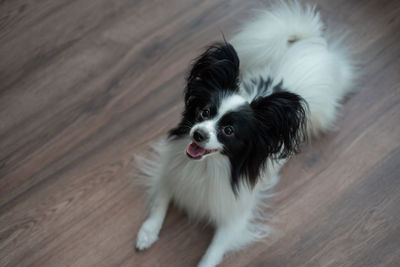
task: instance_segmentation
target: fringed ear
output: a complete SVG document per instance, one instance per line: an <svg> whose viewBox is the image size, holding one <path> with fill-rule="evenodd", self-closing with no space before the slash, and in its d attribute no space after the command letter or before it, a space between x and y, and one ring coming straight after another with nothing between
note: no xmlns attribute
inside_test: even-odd
<svg viewBox="0 0 400 267"><path fill-rule="evenodd" d="M220 90L229 91L238 91L239 63L239 59L237 54L232 45L226 42L216 43L207 48L207 50L196 59L187 78L187 86L185 94L185 103L190 103L190 98L195 98L197 94L205 93L203 92L207 90L210 91ZM196 92L200 90L202 92Z"/></svg>
<svg viewBox="0 0 400 267"><path fill-rule="evenodd" d="M251 105L258 123L259 135L261 135L263 140L263 145L269 156L274 156L277 158L285 158L297 152L298 152L300 143L306 138L307 104L303 98L296 94L284 91L280 91L272 94L266 97L260 97L254 100Z"/></svg>
<svg viewBox="0 0 400 267"><path fill-rule="evenodd" d="M252 188L257 182L264 169L268 159L275 160L285 158L297 152L301 143L306 137L307 104L303 98L296 94L284 91L279 84L280 89L268 96L255 98L250 105L252 115L248 117L247 129L249 138L240 153L233 153L229 155L231 163L231 181L233 192L237 193L239 184L242 178Z"/></svg>

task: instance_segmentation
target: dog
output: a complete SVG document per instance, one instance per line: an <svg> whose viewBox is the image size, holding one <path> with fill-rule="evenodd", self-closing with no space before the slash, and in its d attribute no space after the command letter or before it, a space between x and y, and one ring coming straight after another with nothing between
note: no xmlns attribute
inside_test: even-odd
<svg viewBox="0 0 400 267"><path fill-rule="evenodd" d="M332 129L341 100L351 90L354 77L354 67L340 41L330 41L325 32L319 14L314 7L293 2L281 2L262 12L242 28L233 39L212 44L194 62L186 78L187 83L184 96L185 105L181 120L163 141L154 146L156 154L152 160L137 157L138 165L145 176L149 199L149 215L138 232L136 246L138 250L147 249L156 241L170 202L184 210L190 218L205 221L215 227L215 234L205 254L198 265L202 267L217 266L227 252L238 250L253 242L263 240L271 231L263 219L264 215L260 207L271 189L279 180L279 170L293 154L297 153L301 144L309 138Z"/></svg>

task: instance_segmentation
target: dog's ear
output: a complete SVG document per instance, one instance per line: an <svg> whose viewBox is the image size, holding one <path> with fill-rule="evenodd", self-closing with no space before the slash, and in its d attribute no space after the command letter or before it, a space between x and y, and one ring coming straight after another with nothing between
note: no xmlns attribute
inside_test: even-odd
<svg viewBox="0 0 400 267"><path fill-rule="evenodd" d="M262 139L262 145L268 156L276 156L276 158L285 158L297 152L298 152L300 143L306 138L306 119L308 108L305 100L298 95L290 92L280 91L265 97L260 97L252 101L251 105L257 121L259 134L258 134Z"/></svg>
<svg viewBox="0 0 400 267"><path fill-rule="evenodd" d="M188 106L191 100L195 99L197 95L202 95L207 92L210 93L216 90L233 91L238 91L239 65L239 59L237 54L232 45L226 42L221 43L216 43L208 47L205 52L196 59L187 77L187 86L185 96L185 102Z"/></svg>

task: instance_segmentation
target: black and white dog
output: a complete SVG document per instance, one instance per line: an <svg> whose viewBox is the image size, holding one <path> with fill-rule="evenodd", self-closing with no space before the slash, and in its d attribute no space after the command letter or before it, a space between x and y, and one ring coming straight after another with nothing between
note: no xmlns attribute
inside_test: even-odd
<svg viewBox="0 0 400 267"><path fill-rule="evenodd" d="M155 147L157 154L154 160L138 158L139 167L146 176L150 199L150 214L138 233L136 246L140 251L149 248L157 239L170 201L185 210L190 217L206 221L215 226L216 232L210 245L198 266L214 266L221 262L224 254L229 251L237 250L250 243L266 237L270 229L261 221L263 215L259 208L267 190L277 183L279 170L291 155L298 151L299 146L305 138L330 129L336 117L339 102L350 89L353 78L353 67L338 43L329 43L323 33L323 25L317 12L310 6L302 7L298 2L280 3L269 11L265 11L247 25L229 42L216 43L208 48L195 62L187 78L187 86L185 92L185 109L180 123L170 131L169 136Z"/></svg>

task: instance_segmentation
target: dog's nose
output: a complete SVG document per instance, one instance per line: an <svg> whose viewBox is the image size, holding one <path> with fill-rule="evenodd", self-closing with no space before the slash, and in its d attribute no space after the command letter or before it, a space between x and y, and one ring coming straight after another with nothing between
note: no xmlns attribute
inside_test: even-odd
<svg viewBox="0 0 400 267"><path fill-rule="evenodd" d="M193 139L197 142L202 142L208 139L209 138L207 133L203 130L202 129L198 129L194 131L193 135Z"/></svg>

